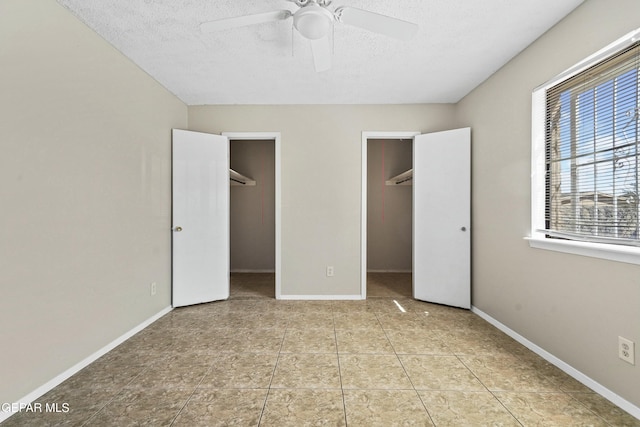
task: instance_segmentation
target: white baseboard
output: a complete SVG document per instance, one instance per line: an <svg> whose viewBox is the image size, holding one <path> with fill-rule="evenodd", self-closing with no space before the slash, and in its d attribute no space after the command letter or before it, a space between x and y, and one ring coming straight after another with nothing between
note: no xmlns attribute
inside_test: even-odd
<svg viewBox="0 0 640 427"><path fill-rule="evenodd" d="M412 270L383 270L369 269L371 270L367 270L367 273L412 273Z"/></svg>
<svg viewBox="0 0 640 427"><path fill-rule="evenodd" d="M273 269L235 269L230 271L232 273L275 273L275 270Z"/></svg>
<svg viewBox="0 0 640 427"><path fill-rule="evenodd" d="M530 341L516 332L476 307L472 306L471 311L502 331L503 332L566 373L575 379L635 417L640 419L640 408L597 382L547 351Z"/></svg>
<svg viewBox="0 0 640 427"><path fill-rule="evenodd" d="M55 377L17 401L14 405L26 404L30 404L40 397L60 384L113 349L157 320L172 310L172 307L168 307L154 315L108 344L89 356L70 368ZM10 417L13 413L0 410L0 423Z"/></svg>
<svg viewBox="0 0 640 427"><path fill-rule="evenodd" d="M284 300L363 300L362 296L358 294L359 295L280 295L279 299Z"/></svg>

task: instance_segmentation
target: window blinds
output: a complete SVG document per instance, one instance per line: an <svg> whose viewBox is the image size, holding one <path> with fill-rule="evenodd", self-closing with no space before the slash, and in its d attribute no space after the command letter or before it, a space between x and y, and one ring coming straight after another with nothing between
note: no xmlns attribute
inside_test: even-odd
<svg viewBox="0 0 640 427"><path fill-rule="evenodd" d="M626 49L546 90L545 164L546 168L545 232L547 236L572 239L631 245L640 245L639 235L640 219L638 202L640 149L639 145L640 65L640 41Z"/></svg>

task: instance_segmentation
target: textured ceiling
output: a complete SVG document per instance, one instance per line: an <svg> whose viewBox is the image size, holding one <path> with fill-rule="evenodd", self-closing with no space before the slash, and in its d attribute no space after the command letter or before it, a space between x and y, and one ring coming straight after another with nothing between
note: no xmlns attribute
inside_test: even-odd
<svg viewBox="0 0 640 427"><path fill-rule="evenodd" d="M206 34L201 33L199 25L206 21L283 9L298 10L294 3L281 0L57 0L64 6L188 105L219 104L372 104L449 103L458 101L580 4L583 0L335 0L331 7L352 6L420 24L418 32L410 41L400 41L336 22L332 35L333 65L329 71L315 73L308 41L293 30L292 19Z"/></svg>

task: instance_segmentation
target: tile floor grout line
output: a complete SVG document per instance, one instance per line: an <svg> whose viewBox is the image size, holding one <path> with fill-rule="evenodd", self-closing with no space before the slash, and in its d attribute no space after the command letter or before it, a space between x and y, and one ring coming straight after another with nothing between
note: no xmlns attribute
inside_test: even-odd
<svg viewBox="0 0 640 427"><path fill-rule="evenodd" d="M434 427L438 426L437 425L434 420L432 415L431 414L424 401L424 399L419 395L421 394L416 391L418 398L425 409L426 412L428 416Z"/></svg>
<svg viewBox="0 0 640 427"><path fill-rule="evenodd" d="M456 357L461 364L476 378L485 389L487 391L491 393L491 391L485 384L476 374L462 359L459 355L458 353L453 352L452 355Z"/></svg>
<svg viewBox="0 0 640 427"><path fill-rule="evenodd" d="M122 394L126 386L127 386L149 369L149 365L142 365L145 367L141 371L128 382L103 405L97 410L81 424L81 427L87 426L89 422L93 419L108 405L113 402L115 398Z"/></svg>
<svg viewBox="0 0 640 427"><path fill-rule="evenodd" d="M520 393L527 393L540 395L545 394L563 394L576 401L584 407L585 409L608 425L611 425L606 419L595 412L578 399L574 398L570 393L562 389L561 385L557 384L558 389L550 391L545 390L541 391L538 390L530 391L505 390L501 392ZM480 379L464 362L459 356L459 352L454 354L460 361L478 380L486 388L488 392L492 394L509 413L522 425L520 421L506 406L498 396L483 383ZM512 355L521 362L529 364L529 361L516 354ZM495 344L499 343L491 337L488 338Z"/></svg>
<svg viewBox="0 0 640 427"><path fill-rule="evenodd" d="M193 390L189 395L185 402L171 421L169 425L170 427L174 425L175 422L187 405L191 400L193 396L198 390L199 387L207 376L212 370L215 363L216 362L212 362L209 367L207 371L205 373L200 379L200 380Z"/></svg>
<svg viewBox="0 0 640 427"><path fill-rule="evenodd" d="M605 419L586 405L586 404L581 401L573 396L572 393L567 392L563 390L562 390L565 394L569 396L573 401L575 401L586 409L591 413L600 418L603 422L609 426L613 425L610 423Z"/></svg>
<svg viewBox="0 0 640 427"><path fill-rule="evenodd" d="M401 366L411 385L413 390L420 401L429 419L434 427L436 424L433 419L431 414L425 404L408 372L397 352L395 347L392 342L387 333L387 331L382 325L378 317L378 313L374 313L381 327L386 338L390 345L393 350L394 354Z"/></svg>
<svg viewBox="0 0 640 427"><path fill-rule="evenodd" d="M276 357L276 361L274 365L269 383L267 387L267 393L266 393L261 412L259 417L257 426L259 427L261 425L263 416L265 412L268 399L272 389L273 380L275 376L275 372L276 372L284 344L289 327L288 323L290 320L289 315L288 318L287 324L284 329L284 331L278 352Z"/></svg>
<svg viewBox="0 0 640 427"><path fill-rule="evenodd" d="M118 393L114 394L114 396L102 406L97 410L88 418L81 424L81 427L87 426L89 422L93 419L108 405L118 396L122 393L123 390L120 390Z"/></svg>
<svg viewBox="0 0 640 427"><path fill-rule="evenodd" d="M476 374L472 369L467 366L467 365L457 353L453 353L454 355L462 364L480 383L484 388L485 386L486 391L490 393L509 414L515 419L517 423L523 426L522 422L518 419L506 405L497 397L493 391L489 389L486 385Z"/></svg>
<svg viewBox="0 0 640 427"><path fill-rule="evenodd" d="M345 427L349 426L348 425L347 414L346 404L345 391L343 382L342 377L342 373L340 361L340 355L338 347L337 331L335 327L335 318L332 312L332 317L334 321L334 326L333 331L336 349L336 353L335 351L338 367L338 371L340 382L340 389L342 398L343 406L343 410L345 423Z"/></svg>

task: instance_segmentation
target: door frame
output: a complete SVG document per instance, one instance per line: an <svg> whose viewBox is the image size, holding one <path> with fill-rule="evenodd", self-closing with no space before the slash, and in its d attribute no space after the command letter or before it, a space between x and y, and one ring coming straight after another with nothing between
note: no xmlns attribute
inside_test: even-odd
<svg viewBox="0 0 640 427"><path fill-rule="evenodd" d="M275 150L275 299L281 299L281 268L282 264L281 253L281 169L281 132L222 132L221 135L226 136L230 142L233 140L274 140Z"/></svg>
<svg viewBox="0 0 640 427"><path fill-rule="evenodd" d="M367 183L368 179L367 160L367 144L369 139L412 139L417 135L422 133L418 131L362 131L361 148L362 152L361 157L362 164L361 191L361 290L360 295L361 299L366 299L367 283L367 199Z"/></svg>

